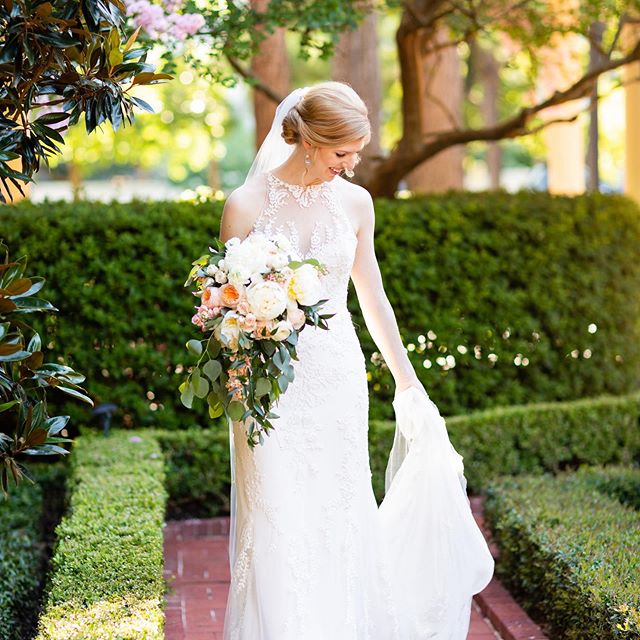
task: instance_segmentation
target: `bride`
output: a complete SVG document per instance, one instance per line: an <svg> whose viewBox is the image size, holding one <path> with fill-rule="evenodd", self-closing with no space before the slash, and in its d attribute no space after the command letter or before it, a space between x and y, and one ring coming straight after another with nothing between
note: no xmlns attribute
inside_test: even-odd
<svg viewBox="0 0 640 640"><path fill-rule="evenodd" d="M444 421L417 377L400 338L394 312L386 296L374 248L374 205L368 191L342 178L342 172L351 176L371 135L366 105L350 86L337 82L325 82L291 92L278 107L270 132L259 151L244 184L227 197L221 221L220 240L258 233L287 235L293 259L318 258L329 270L322 278L323 313L331 313L326 330L307 325L299 336L294 380L275 406L274 432L253 450L247 445L244 424L230 421L231 478L230 587L224 625L224 640L465 640L468 631L472 596L487 585L494 571L493 559L470 511L461 457L450 443ZM378 508L372 488L368 449L368 391L365 360L347 304L348 283L352 279L365 323L395 380L396 433L387 468L384 500Z"/></svg>

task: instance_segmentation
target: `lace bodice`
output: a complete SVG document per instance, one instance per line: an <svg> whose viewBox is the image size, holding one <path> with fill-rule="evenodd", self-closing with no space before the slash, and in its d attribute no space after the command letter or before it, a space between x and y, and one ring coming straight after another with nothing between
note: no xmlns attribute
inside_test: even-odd
<svg viewBox="0 0 640 640"><path fill-rule="evenodd" d="M346 309L347 291L357 243L355 229L343 208L336 184L332 180L304 187L285 182L270 172L256 178L265 181L265 198L263 206L255 221L250 234L260 232L270 237L278 233L284 234L291 242L295 256L299 259L316 258L327 266L328 272L322 279L323 298L330 299L323 309L330 313Z"/></svg>

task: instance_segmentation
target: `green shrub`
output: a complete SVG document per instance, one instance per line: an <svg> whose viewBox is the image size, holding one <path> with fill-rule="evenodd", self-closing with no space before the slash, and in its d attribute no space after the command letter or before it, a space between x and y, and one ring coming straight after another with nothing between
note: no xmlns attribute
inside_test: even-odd
<svg viewBox="0 0 640 640"><path fill-rule="evenodd" d="M0 638L7 640L21 640L29 635L32 630L36 613L43 568L43 560L40 547L42 506L42 491L39 485L23 481L19 486L11 489L10 497L4 499L0 498Z"/></svg>
<svg viewBox="0 0 640 640"><path fill-rule="evenodd" d="M160 640L163 636L163 526L166 497L162 456L159 446L153 438L141 432L133 436L116 432L109 437L84 435L76 438L72 449L68 496L68 513L56 529L57 541L48 583L45 610L39 621L39 640Z"/></svg>
<svg viewBox="0 0 640 640"><path fill-rule="evenodd" d="M600 464L640 462L640 393L616 397L605 396L568 402L542 403L492 409L461 416L446 418L449 435L454 446L464 458L465 473L471 492L479 492L490 479L499 475L553 472L576 468L582 463Z"/></svg>
<svg viewBox="0 0 640 640"><path fill-rule="evenodd" d="M469 493L481 493L488 482L499 475L554 472L577 467L582 463L600 464L640 462L640 394L617 397L604 397L569 402L533 404L490 410L445 418L451 443L463 457ZM169 513L171 518L192 517L211 517L227 513L229 508L229 454L228 431L221 429L189 429L183 431L151 430L164 452L169 498ZM371 419L369 427L369 454L374 493L379 504L384 496L384 476L395 429L395 422ZM621 478L619 490L631 494L633 490L632 480Z"/></svg>
<svg viewBox="0 0 640 640"><path fill-rule="evenodd" d="M637 466L632 467L608 465L583 465L577 472L583 480L585 485L591 486L600 491L640 511L640 474Z"/></svg>
<svg viewBox="0 0 640 640"><path fill-rule="evenodd" d="M563 400L633 391L640 377L640 262L635 257L640 240L640 211L630 200L618 195L552 196L542 193L452 193L408 200L378 200L376 204L376 249L386 290L417 373L444 415L518 403ZM50 301L61 310L41 331L45 345L87 376L86 387L97 402L115 401L123 408L115 424L177 428L206 425L209 421L204 404L196 413L181 407L177 390L185 368L194 363L183 346L194 330L190 322L195 300L183 286L192 260L203 253L213 237L217 237L222 203L46 203L42 205L24 203L1 210L3 234L15 257L27 252L33 272L47 278ZM393 385L389 373L369 363L372 419L392 418ZM351 285L348 303L367 359L375 352ZM66 402L59 410L79 423L87 419L87 409Z"/></svg>
<svg viewBox="0 0 640 640"><path fill-rule="evenodd" d="M516 595L534 618L544 619L553 629L553 637L562 640L640 638L640 513L597 489L587 474L562 472L553 478L550 474L496 479L487 489L485 515L500 551L495 572ZM640 477L640 468L628 472ZM620 472L616 470L612 473L618 478Z"/></svg>
<svg viewBox="0 0 640 640"><path fill-rule="evenodd" d="M228 432L221 429L191 429L178 431L172 430L154 430L150 432L157 440L164 454L169 517L175 519L190 517L212 517L229 513L230 470Z"/></svg>

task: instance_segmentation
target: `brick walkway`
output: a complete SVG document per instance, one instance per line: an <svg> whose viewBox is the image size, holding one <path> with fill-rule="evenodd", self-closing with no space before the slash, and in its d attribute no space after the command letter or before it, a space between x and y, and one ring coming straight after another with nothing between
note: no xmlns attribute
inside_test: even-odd
<svg viewBox="0 0 640 640"><path fill-rule="evenodd" d="M166 524L164 535L165 575L172 587L167 598L165 632L165 640L222 640L223 623L230 578L228 560L228 517L215 519L172 521ZM468 640L547 640L537 626L532 623L495 577L485 590L474 597L470 628ZM479 525L483 528L482 501L472 497L472 508ZM490 545L492 552L496 556L495 545Z"/></svg>

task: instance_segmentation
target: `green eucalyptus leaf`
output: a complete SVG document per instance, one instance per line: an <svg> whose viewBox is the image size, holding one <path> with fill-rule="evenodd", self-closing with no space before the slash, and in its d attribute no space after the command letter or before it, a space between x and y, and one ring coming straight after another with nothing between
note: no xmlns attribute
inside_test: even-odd
<svg viewBox="0 0 640 640"><path fill-rule="evenodd" d="M259 378L256 383L255 390L255 396L260 397L267 394L271 391L271 384L268 378Z"/></svg>
<svg viewBox="0 0 640 640"><path fill-rule="evenodd" d="M204 364L202 368L203 372L212 382L216 380L220 375L222 371L222 364L217 360L213 359L208 361Z"/></svg>
<svg viewBox="0 0 640 640"><path fill-rule="evenodd" d="M200 340L192 339L186 343L187 350L197 356L200 356L202 353L202 344Z"/></svg>
<svg viewBox="0 0 640 640"><path fill-rule="evenodd" d="M245 408L243 404L236 400L232 400L229 404L227 408L227 412L232 421L240 421L245 413Z"/></svg>
<svg viewBox="0 0 640 640"><path fill-rule="evenodd" d="M190 383L183 383L180 387L181 394L180 399L183 405L188 408L192 408L192 406L194 395L193 389Z"/></svg>

